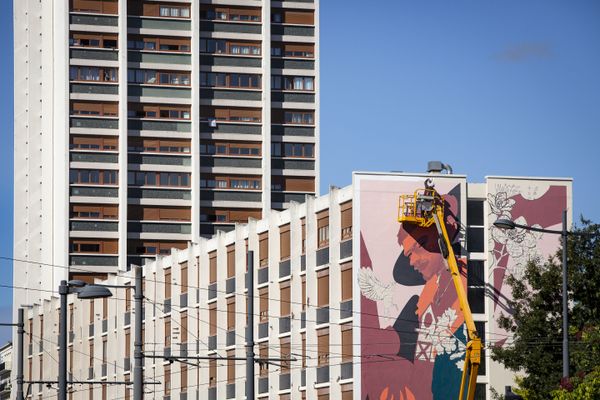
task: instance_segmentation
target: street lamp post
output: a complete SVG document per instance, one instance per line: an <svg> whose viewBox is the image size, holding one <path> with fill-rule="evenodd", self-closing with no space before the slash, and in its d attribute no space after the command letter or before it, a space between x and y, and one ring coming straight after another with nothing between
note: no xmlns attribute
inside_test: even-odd
<svg viewBox="0 0 600 400"><path fill-rule="evenodd" d="M499 219L493 223L497 228L504 229L513 229L517 228L544 233L559 234L562 238L562 293L563 333L562 354L563 362L563 380L569 379L569 353L568 330L568 311L567 264L567 236L574 233L567 231L567 211L565 208L562 215L562 228L560 231L534 227L518 224L511 220L507 219Z"/></svg>
<svg viewBox="0 0 600 400"><path fill-rule="evenodd" d="M58 400L67 400L67 296L71 293L76 293L80 299L88 299L92 300L98 298L103 298L112 296L112 294L107 288L96 285L89 285L82 281L76 280L67 281L62 280L59 287L60 303L59 338L59 365L58 388Z"/></svg>

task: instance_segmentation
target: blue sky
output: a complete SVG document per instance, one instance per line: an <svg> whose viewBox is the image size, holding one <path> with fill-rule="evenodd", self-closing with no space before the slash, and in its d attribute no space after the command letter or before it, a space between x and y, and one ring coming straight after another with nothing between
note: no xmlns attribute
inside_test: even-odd
<svg viewBox="0 0 600 400"><path fill-rule="evenodd" d="M398 171L415 172L424 171L428 160L438 159L452 165L456 173L467 174L470 181L482 181L485 175L561 176L574 178L574 213L600 222L598 176L597 153L600 147L600 2L594 0L562 1L555 0L457 1L393 1L321 0L321 192L326 194L329 185L345 186L350 183L352 170ZM0 81L0 112L3 123L0 159L1 194L0 199L0 256L12 255L12 121L12 3L0 1L0 40L6 55L0 62L0 73L7 78ZM0 321L10 320L11 290L0 288ZM11 262L0 260L0 284L12 284ZM0 343L8 339L8 332L0 329Z"/></svg>

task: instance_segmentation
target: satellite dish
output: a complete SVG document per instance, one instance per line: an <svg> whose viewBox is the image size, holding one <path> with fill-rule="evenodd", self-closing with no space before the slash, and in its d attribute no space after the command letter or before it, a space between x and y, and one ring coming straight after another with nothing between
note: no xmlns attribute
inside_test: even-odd
<svg viewBox="0 0 600 400"><path fill-rule="evenodd" d="M209 122L209 126L213 128L216 128L217 126L217 120L213 118L212 118L208 120Z"/></svg>

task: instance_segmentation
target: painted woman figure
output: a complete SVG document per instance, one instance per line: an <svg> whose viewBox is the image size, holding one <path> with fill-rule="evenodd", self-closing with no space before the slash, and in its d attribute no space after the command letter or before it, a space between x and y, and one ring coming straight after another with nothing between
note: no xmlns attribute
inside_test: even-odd
<svg viewBox="0 0 600 400"><path fill-rule="evenodd" d="M396 223L395 245L385 243L382 236L369 237L376 229L363 229L361 218L361 267L358 277L361 294L361 341L362 345L361 374L363 399L449 399L458 395L464 357L464 344L466 340L462 315L450 273L440 251L435 227L423 228L413 225ZM459 224L457 220L460 186L456 185L445 197L445 221L451 241L456 241L459 231Z"/></svg>

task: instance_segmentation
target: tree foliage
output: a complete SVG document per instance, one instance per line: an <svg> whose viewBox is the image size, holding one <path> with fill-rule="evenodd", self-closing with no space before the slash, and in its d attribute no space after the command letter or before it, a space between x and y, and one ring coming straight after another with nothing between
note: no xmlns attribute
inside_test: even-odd
<svg viewBox="0 0 600 400"><path fill-rule="evenodd" d="M514 336L507 346L492 348L492 358L510 369L523 375L519 383L519 393L527 400L549 399L553 396L569 396L579 390L580 385L587 385L595 389L599 379L597 367L600 362L600 226L582 218L581 226L575 229L576 235L570 235L567 242L568 259L569 309L570 375L576 377L568 382L562 382L562 249L554 256L545 261L532 259L528 264L523 278L519 280L509 275L508 282L513 292L513 299L510 303L512 314L502 314L498 321L499 325ZM555 397L562 400L588 397Z"/></svg>

